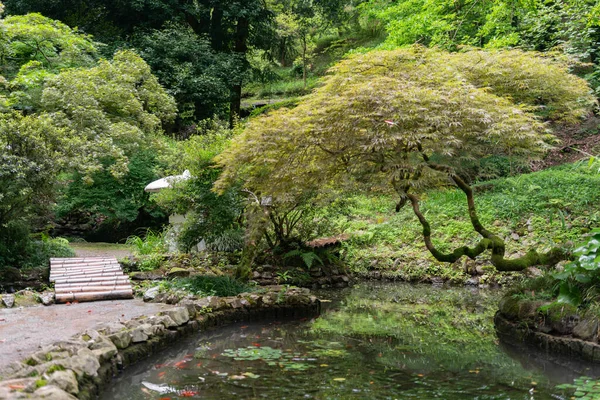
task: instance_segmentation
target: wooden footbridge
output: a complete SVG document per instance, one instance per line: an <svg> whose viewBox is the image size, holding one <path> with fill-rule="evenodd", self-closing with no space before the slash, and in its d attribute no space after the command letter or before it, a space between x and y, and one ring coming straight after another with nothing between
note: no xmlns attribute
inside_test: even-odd
<svg viewBox="0 0 600 400"><path fill-rule="evenodd" d="M50 281L55 283L55 298L57 303L121 299L133 298L133 291L128 276L124 274L120 265L114 257L86 257L84 258L51 258Z"/></svg>

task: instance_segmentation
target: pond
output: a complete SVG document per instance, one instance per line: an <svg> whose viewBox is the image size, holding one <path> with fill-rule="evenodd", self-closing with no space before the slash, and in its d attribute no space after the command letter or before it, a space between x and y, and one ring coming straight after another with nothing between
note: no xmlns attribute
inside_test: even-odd
<svg viewBox="0 0 600 400"><path fill-rule="evenodd" d="M321 293L322 298L334 298L326 306L321 316L312 320L263 322L250 324L239 324L208 332L189 339L125 371L104 393L101 399L159 400L187 398L222 399L510 399L534 400L567 398L562 390L554 388L559 383L570 383L579 375L598 376L600 372L573 360L550 360L534 350L507 348L499 344L494 332L492 319L500 296L499 292L402 284L365 283L351 289Z"/></svg>

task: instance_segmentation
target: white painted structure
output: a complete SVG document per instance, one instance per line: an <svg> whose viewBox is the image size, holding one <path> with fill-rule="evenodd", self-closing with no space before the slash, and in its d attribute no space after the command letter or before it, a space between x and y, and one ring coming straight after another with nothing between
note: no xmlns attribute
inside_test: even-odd
<svg viewBox="0 0 600 400"><path fill-rule="evenodd" d="M144 190L151 193L157 193L164 189L173 188L176 183L186 181L192 177L189 170L185 170L181 175L168 176L152 182L146 186ZM182 227L186 220L186 215L174 214L169 216L169 222L171 227L165 236L169 247L169 252L174 253L178 252L177 238ZM197 246L198 251L204 251L206 248L206 244L203 239Z"/></svg>

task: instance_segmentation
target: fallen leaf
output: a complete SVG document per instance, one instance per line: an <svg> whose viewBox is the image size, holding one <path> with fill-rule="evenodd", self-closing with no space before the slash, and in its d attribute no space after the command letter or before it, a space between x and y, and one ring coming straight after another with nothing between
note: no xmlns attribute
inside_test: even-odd
<svg viewBox="0 0 600 400"><path fill-rule="evenodd" d="M346 378L333 378L333 381L336 381L341 382L346 380Z"/></svg>
<svg viewBox="0 0 600 400"><path fill-rule="evenodd" d="M161 372L157 375L162 378L167 373L163 371L164 372Z"/></svg>
<svg viewBox="0 0 600 400"><path fill-rule="evenodd" d="M245 326L241 326L241 329L245 329L249 327L246 325Z"/></svg>
<svg viewBox="0 0 600 400"><path fill-rule="evenodd" d="M183 397L192 397L198 394L198 392L189 390L184 390L180 392L180 396Z"/></svg>
<svg viewBox="0 0 600 400"><path fill-rule="evenodd" d="M171 398L169 397L163 397L158 400L171 400Z"/></svg>
<svg viewBox="0 0 600 400"><path fill-rule="evenodd" d="M66 306L70 306L71 304L71 302L66 302Z"/></svg>
<svg viewBox="0 0 600 400"><path fill-rule="evenodd" d="M183 367L187 362L187 360L184 360L180 361L174 364L174 368L175 367L179 369L182 369Z"/></svg>
<svg viewBox="0 0 600 400"><path fill-rule="evenodd" d="M5 320L3 317L1 320L0 318L0 322L4 322Z"/></svg>
<svg viewBox="0 0 600 400"><path fill-rule="evenodd" d="M321 364L320 367L328 367L328 364Z"/></svg>
<svg viewBox="0 0 600 400"><path fill-rule="evenodd" d="M253 342L252 345L256 347L261 347L261 344L256 342Z"/></svg>
<svg viewBox="0 0 600 400"><path fill-rule="evenodd" d="M200 367L204 364L201 362L200 362L196 364L196 367Z"/></svg>
<svg viewBox="0 0 600 400"><path fill-rule="evenodd" d="M240 375L233 375L228 377L229 380L241 380L246 379L246 376Z"/></svg>
<svg viewBox="0 0 600 400"><path fill-rule="evenodd" d="M86 312L91 313L92 313L92 310L89 310Z"/></svg>
<svg viewBox="0 0 600 400"><path fill-rule="evenodd" d="M25 386L24 385L12 384L10 385L8 385L10 389L15 390L21 390L25 388Z"/></svg>

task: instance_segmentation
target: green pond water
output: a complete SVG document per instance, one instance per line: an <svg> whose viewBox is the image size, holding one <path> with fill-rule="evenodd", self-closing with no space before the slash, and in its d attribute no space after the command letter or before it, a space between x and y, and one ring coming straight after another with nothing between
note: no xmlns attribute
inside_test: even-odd
<svg viewBox="0 0 600 400"><path fill-rule="evenodd" d="M274 321L240 324L204 333L189 339L128 369L104 393L101 399L138 399L159 400L188 398L217 399L526 399L569 399L571 394L554 387L560 383L570 383L580 375L599 377L600 371L574 360L554 359L528 348L510 348L499 344L494 332L492 319L500 296L500 292L387 283L365 284L344 291L319 293L321 298L329 298L322 315L312 320Z"/></svg>

